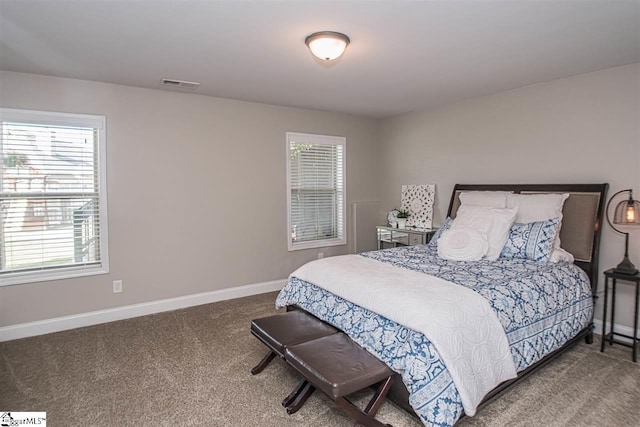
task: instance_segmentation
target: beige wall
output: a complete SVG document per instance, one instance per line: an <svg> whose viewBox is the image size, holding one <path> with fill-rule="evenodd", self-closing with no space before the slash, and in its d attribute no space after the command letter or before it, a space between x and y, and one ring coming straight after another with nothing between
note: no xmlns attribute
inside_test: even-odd
<svg viewBox="0 0 640 427"><path fill-rule="evenodd" d="M351 222L351 201L377 201L378 183L376 168L378 148L375 121L331 113L235 101L182 93L6 72L0 72L0 104L5 107L105 115L107 119L107 156L110 264L110 274L83 278L0 287L0 326L9 325L143 302L286 278L295 268L316 257L318 250L287 252L286 229L285 132L290 131L347 136L347 178L348 218ZM124 280L124 293L113 295L111 281ZM348 246L321 249L328 255L349 252ZM348 243L352 245L353 228L348 223Z"/></svg>
<svg viewBox="0 0 640 427"><path fill-rule="evenodd" d="M609 182L611 192L631 187L640 198L640 66L635 64L535 85L378 122L344 115L220 99L195 95L15 73L0 72L0 104L9 107L107 115L109 211L111 274L94 277L0 287L0 326L285 278L294 268L316 257L318 250L286 252L285 131L347 136L348 234L349 246L322 249L328 256L352 250L351 202L381 200L381 213L399 204L401 184L433 183L437 185L435 224L442 222L454 183L556 183ZM601 270L615 265L622 257L623 239L605 225L601 253ZM619 323L632 326L632 287L620 286ZM640 229L632 230L631 258L640 266ZM111 280L124 279L124 293L111 293Z"/></svg>
<svg viewBox="0 0 640 427"><path fill-rule="evenodd" d="M640 65L634 64L530 86L489 96L472 99L442 108L404 115L383 121L381 125L382 153L385 174L382 182L381 207L386 210L399 204L401 184L437 184L435 224L440 224L444 217L454 183L590 183L609 182L610 193L633 187L635 199L640 198ZM605 224L601 249L601 271L614 266L622 259L624 240ZM633 326L633 287L620 285L616 321L628 326ZM640 267L640 229L628 227L632 231L631 260ZM601 301L596 317L600 317Z"/></svg>

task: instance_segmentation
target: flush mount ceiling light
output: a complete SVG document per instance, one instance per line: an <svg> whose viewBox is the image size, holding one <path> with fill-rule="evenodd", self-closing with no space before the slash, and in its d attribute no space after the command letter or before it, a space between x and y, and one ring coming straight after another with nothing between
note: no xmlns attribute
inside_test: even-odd
<svg viewBox="0 0 640 427"><path fill-rule="evenodd" d="M314 33L306 37L305 43L308 47L314 56L324 61L331 61L340 57L344 52L350 41L349 37L346 35L338 32L328 31L324 31Z"/></svg>

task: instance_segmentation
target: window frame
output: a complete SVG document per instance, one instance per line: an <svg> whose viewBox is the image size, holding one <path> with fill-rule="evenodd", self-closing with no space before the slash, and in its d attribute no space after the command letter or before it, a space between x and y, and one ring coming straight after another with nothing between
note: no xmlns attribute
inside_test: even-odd
<svg viewBox="0 0 640 427"><path fill-rule="evenodd" d="M100 261L94 265L85 265L53 267L38 271L19 271L0 274L0 287L46 281L75 278L109 273L108 229L107 180L106 117L102 115L79 114L8 108L0 108L0 125L5 121L9 122L68 127L93 127L98 135L97 164L98 172L98 193L99 207L98 212L100 228L99 241ZM2 152L2 138L0 134L0 152ZM0 168L0 179L2 176L2 168Z"/></svg>
<svg viewBox="0 0 640 427"><path fill-rule="evenodd" d="M287 243L289 252L299 250L319 248L346 245L347 241L347 178L346 167L347 163L346 158L346 137L292 132L286 132L286 160L287 224ZM292 142L321 145L342 146L342 179L343 183L342 196L342 214L339 219L342 223L342 235L336 238L311 240L296 243L292 242L291 237L292 224L291 169L290 144Z"/></svg>

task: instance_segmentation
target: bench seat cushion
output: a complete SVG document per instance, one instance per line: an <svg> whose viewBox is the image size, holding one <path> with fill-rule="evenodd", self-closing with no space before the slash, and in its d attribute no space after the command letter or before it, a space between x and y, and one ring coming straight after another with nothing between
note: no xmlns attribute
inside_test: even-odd
<svg viewBox="0 0 640 427"><path fill-rule="evenodd" d="M321 321L309 314L299 310L295 310L286 313L278 314L258 319L254 319L251 324L251 332L273 351L283 358L286 346L298 344L336 333L337 329L328 324Z"/></svg>
<svg viewBox="0 0 640 427"><path fill-rule="evenodd" d="M304 343L287 347L285 354L285 360L315 386L334 399L340 398L375 384L390 377L394 373L387 366L355 343L343 333L335 334Z"/></svg>

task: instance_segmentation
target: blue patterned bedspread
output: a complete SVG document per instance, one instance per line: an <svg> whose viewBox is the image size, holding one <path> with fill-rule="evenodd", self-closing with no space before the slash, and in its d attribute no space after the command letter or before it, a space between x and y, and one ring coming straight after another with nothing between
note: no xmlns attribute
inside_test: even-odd
<svg viewBox="0 0 640 427"><path fill-rule="evenodd" d="M521 259L471 262L453 262L438 257L436 248L429 244L362 253L365 257L428 274L473 289L490 302L505 330L517 370L521 371L562 345L590 323L593 309L589 279L579 267L568 263L541 263ZM295 304L344 331L355 341L400 374L410 394L409 402L424 424L430 426L452 426L462 414L461 400L450 375L433 345L425 336L332 294L312 284L292 277L280 293L275 304L279 307Z"/></svg>

